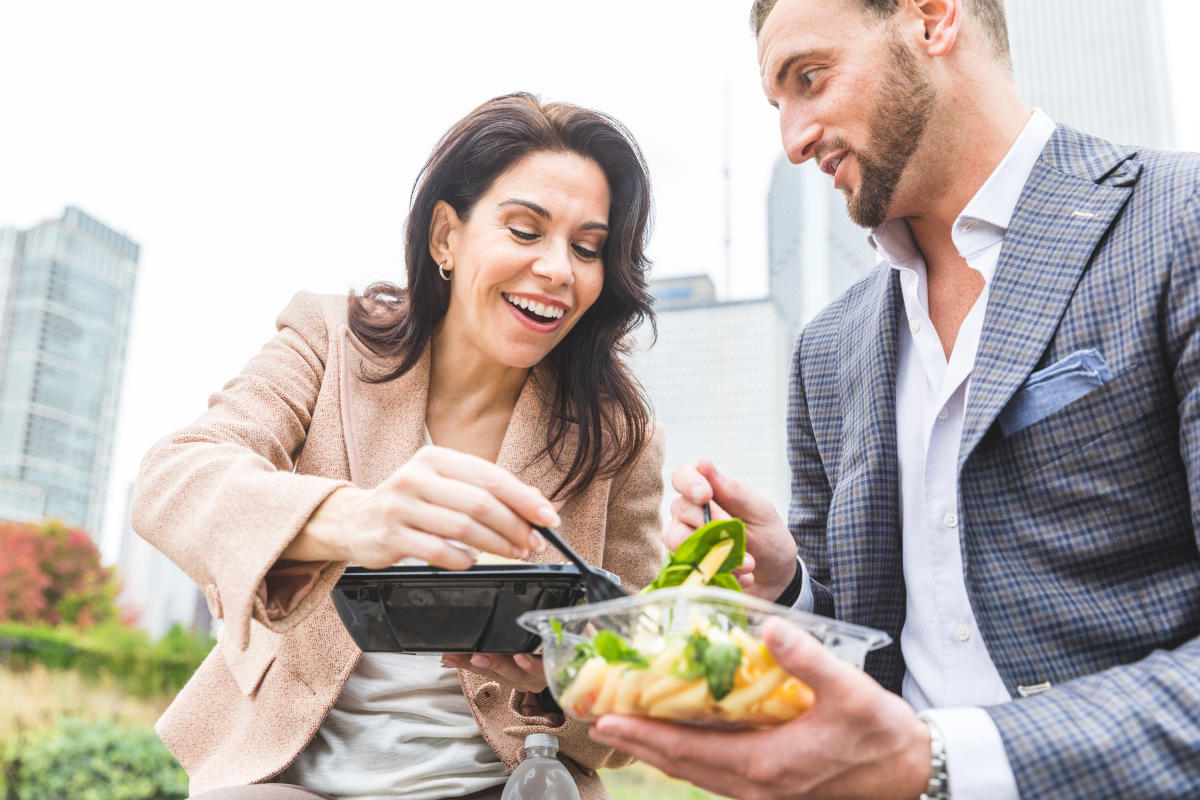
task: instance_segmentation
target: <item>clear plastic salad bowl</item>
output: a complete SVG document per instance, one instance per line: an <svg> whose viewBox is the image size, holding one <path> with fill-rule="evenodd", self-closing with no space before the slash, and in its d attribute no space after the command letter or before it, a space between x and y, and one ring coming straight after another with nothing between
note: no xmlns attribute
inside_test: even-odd
<svg viewBox="0 0 1200 800"><path fill-rule="evenodd" d="M867 652L887 645L892 639L884 632L802 612L733 591L704 586L663 589L600 603L526 612L517 619L519 625L541 635L545 669L550 690L567 714L591 722L609 711L705 724L767 726L782 723L802 713L812 704L812 690L777 665L762 642L762 628L771 617L781 617L810 632L838 657L861 669Z"/></svg>

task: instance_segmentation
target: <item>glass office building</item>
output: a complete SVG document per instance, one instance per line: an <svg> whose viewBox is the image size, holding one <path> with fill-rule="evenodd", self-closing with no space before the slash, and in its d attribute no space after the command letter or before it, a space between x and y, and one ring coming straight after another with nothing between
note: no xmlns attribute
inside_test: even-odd
<svg viewBox="0 0 1200 800"><path fill-rule="evenodd" d="M140 245L76 208L68 207L60 219L48 220L27 230L0 229L0 289L4 290L0 320L0 518L20 520L58 519L100 537Z"/></svg>

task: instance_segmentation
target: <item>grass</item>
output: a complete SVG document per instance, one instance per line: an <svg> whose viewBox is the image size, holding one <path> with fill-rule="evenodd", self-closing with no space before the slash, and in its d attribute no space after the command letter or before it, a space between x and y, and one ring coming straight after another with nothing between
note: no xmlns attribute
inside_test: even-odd
<svg viewBox="0 0 1200 800"><path fill-rule="evenodd" d="M171 698L148 699L133 697L123 692L110 680L85 678L70 670L49 670L38 663L16 671L0 665L0 735L0 754L4 742L24 731L52 722L59 716L68 715L91 719L114 718L150 728L169 703ZM679 780L673 779L644 764L635 764L622 770L601 770L601 777L613 800L707 800L717 797ZM4 781L0 775L0 791Z"/></svg>
<svg viewBox="0 0 1200 800"><path fill-rule="evenodd" d="M628 767L618 770L602 770L600 774L605 786L613 800L706 800L719 797L703 791L684 781L674 779L645 764L636 763Z"/></svg>
<svg viewBox="0 0 1200 800"><path fill-rule="evenodd" d="M92 719L115 718L150 727L170 702L170 698L150 699L132 697L123 692L109 681L85 678L70 670L50 670L39 664L33 664L28 669L14 670L0 666L0 696L5 699L0 705L0 744L19 732L51 722L60 715L68 714Z"/></svg>

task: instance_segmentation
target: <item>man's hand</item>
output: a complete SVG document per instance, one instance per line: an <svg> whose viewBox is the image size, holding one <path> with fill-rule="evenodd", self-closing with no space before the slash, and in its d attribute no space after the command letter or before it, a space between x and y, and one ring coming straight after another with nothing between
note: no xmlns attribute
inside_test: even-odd
<svg viewBox="0 0 1200 800"><path fill-rule="evenodd" d="M773 601L783 592L795 575L797 549L793 538L770 501L743 484L719 473L710 461L702 460L696 464L681 465L672 475L672 486L680 494L671 504L672 519L663 533L664 544L672 551L698 527L703 524L703 505L711 502L713 518L738 517L746 524L746 561L734 573L748 593Z"/></svg>
<svg viewBox="0 0 1200 800"><path fill-rule="evenodd" d="M930 741L927 727L901 698L883 689L865 673L837 659L806 632L778 619L765 629L765 641L775 659L786 670L814 688L815 705L792 722L770 729L731 732L678 725L649 719L612 715L603 716L591 729L592 739L631 754L672 776L684 779L709 791L746 800L869 798L873 800L912 800L927 788L930 766Z"/></svg>

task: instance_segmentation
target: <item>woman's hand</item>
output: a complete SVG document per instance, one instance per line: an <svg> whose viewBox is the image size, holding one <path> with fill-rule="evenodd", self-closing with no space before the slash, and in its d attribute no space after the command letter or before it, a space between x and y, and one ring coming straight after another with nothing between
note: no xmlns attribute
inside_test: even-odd
<svg viewBox="0 0 1200 800"><path fill-rule="evenodd" d="M468 670L520 691L532 693L537 693L546 688L547 684L544 673L542 657L529 654L518 654L514 656L493 653L453 654L443 654L442 661L443 666Z"/></svg>
<svg viewBox="0 0 1200 800"><path fill-rule="evenodd" d="M306 561L352 561L369 568L385 568L409 556L450 569L466 569L475 562L474 548L510 558L521 558L545 544L529 524L560 525L558 514L538 490L523 483L507 471L484 459L445 448L426 446L378 486L370 490L348 487L333 491L279 558Z"/></svg>

